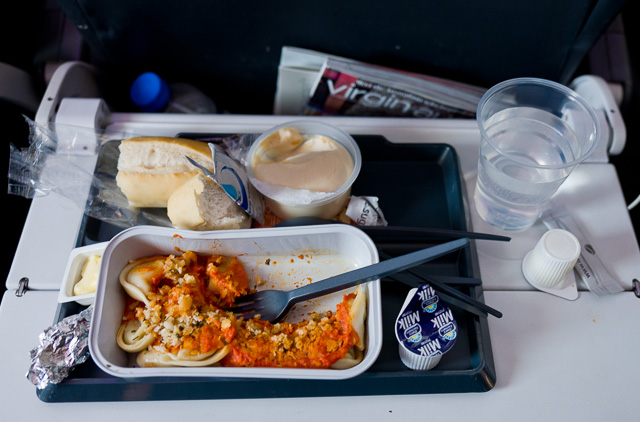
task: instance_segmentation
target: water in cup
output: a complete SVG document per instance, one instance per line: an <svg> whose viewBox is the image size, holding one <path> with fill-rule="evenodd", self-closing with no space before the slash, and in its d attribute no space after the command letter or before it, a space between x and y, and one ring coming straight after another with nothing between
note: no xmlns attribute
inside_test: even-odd
<svg viewBox="0 0 640 422"><path fill-rule="evenodd" d="M536 219L543 206L568 175L568 171L549 171L539 167L543 166L563 164L576 159L569 145L576 142L574 133L562 120L546 112L527 107L518 107L505 110L493 116L493 122L487 126L487 134L492 137L494 144L499 150L484 142L480 151L481 157L478 170L478 182L476 192L476 204L478 212L483 219L493 218L500 221L503 228L514 230L526 228ZM524 142L530 146L524 151L521 146Z"/></svg>
<svg viewBox="0 0 640 422"><path fill-rule="evenodd" d="M538 80L533 79L533 85L524 88L512 82L529 83L531 78L509 81L508 89L518 89L519 97L512 92L496 100L488 90L488 100L480 103L478 117L482 135L478 165L478 176L474 200L477 213L485 221L503 230L523 230L533 225L551 197L579 162L591 153L597 139L595 116L575 105L587 105L573 101L561 107L559 112L552 112L545 103L536 108L536 102L545 96L533 95ZM549 89L548 81L544 81L542 88ZM577 95L565 87L569 94Z"/></svg>

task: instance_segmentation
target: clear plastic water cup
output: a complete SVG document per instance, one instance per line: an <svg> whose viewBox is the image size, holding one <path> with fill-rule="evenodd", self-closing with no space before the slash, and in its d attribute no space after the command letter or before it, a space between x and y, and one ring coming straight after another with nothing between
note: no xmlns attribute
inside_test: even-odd
<svg viewBox="0 0 640 422"><path fill-rule="evenodd" d="M478 175L474 197L475 208L479 216L488 223L503 230L511 231L524 230L532 226L537 220L552 196L577 165L590 156L596 148L600 132L598 120L591 106L574 91L558 83L536 78L517 78L502 82L488 90L480 100L477 110L477 121L481 134L478 167Z"/></svg>

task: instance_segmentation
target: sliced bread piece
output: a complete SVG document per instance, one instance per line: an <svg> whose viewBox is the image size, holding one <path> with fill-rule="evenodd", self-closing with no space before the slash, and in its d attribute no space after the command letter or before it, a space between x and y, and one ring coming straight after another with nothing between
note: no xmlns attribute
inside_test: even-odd
<svg viewBox="0 0 640 422"><path fill-rule="evenodd" d="M167 213L171 222L176 228L202 231L211 230L250 228L251 218L241 207L234 202L218 184L201 173L197 173L185 183L174 191L168 200Z"/></svg>
<svg viewBox="0 0 640 422"><path fill-rule="evenodd" d="M184 157L189 156L208 169L213 170L213 161L208 143L182 138L160 137L145 136L132 138L122 141L119 147L120 152L117 165L118 171L116 178L117 184L128 200L131 207L166 207L169 196L180 186L200 171Z"/></svg>

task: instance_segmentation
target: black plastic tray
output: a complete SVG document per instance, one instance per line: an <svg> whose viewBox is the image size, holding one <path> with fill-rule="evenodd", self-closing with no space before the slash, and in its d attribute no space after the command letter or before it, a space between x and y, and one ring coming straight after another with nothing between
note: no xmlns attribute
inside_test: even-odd
<svg viewBox="0 0 640 422"><path fill-rule="evenodd" d="M37 390L38 397L46 402L169 400L295 397L485 392L494 387L496 378L487 320L450 305L460 329L456 344L431 371L413 371L406 368L399 359L397 342L393 331L395 320L409 288L403 284L382 279L383 345L380 355L372 367L364 373L351 379L335 381L272 379L210 378L162 378L122 379L105 374L90 360L78 366L63 383ZM355 136L362 153L363 163L361 172L352 190L352 195L378 196L382 211L390 225L466 230L461 179L456 151L447 144L404 144L390 143L382 136ZM433 274L477 277L475 247L469 247L422 266ZM403 240L374 239L378 247L390 256L440 243L443 239L425 238L411 241ZM107 240L118 230L89 219L83 223L77 246ZM80 311L83 307L73 302L59 305L56 321ZM458 285L458 289L478 299L483 300L482 286Z"/></svg>

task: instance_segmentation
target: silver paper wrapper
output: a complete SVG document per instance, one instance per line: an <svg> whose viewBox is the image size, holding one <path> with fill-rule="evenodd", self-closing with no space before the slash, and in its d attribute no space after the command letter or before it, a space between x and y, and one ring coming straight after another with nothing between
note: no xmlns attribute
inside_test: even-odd
<svg viewBox="0 0 640 422"><path fill-rule="evenodd" d="M38 346L30 350L31 365L26 376L39 390L50 384L57 384L64 380L75 366L86 361L89 357L88 344L88 336L93 307L89 307L78 314L67 317L40 334Z"/></svg>

